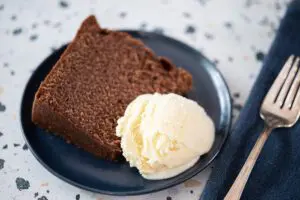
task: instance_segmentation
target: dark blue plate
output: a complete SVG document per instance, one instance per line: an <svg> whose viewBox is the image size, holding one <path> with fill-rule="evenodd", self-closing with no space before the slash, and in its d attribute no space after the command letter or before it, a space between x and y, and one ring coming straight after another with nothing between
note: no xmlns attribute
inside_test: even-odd
<svg viewBox="0 0 300 200"><path fill-rule="evenodd" d="M165 56L173 61L176 65L184 68L192 74L193 78L193 89L187 95L187 97L196 101L205 108L208 113L212 118L216 127L216 137L212 149L205 155L191 168L177 176L169 179L154 181L143 179L135 168L130 168L127 162L115 163L100 159L70 144L68 144L60 138L46 132L34 125L31 121L31 112L34 95L42 81L62 54L66 47L65 45L48 57L34 72L27 85L24 94L21 107L21 121L26 141L34 155L42 165L56 176L73 185L95 192L114 195L134 195L152 192L164 189L180 183L192 177L209 165L219 152L227 137L231 121L231 104L229 91L221 75L210 61L194 49L180 42L165 36L153 33L133 31L126 31L134 37L140 39L158 55Z"/></svg>

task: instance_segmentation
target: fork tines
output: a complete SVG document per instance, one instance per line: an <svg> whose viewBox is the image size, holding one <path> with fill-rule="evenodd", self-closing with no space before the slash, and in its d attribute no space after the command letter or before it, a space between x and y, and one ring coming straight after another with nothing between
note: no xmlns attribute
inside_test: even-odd
<svg viewBox="0 0 300 200"><path fill-rule="evenodd" d="M273 103L279 105L281 109L282 108L290 109L294 106L300 106L298 102L299 102L300 94L299 89L300 79L300 75L299 64L300 58L293 55L289 57L289 58L284 65L282 69L268 93L268 95L267 95L269 103Z"/></svg>

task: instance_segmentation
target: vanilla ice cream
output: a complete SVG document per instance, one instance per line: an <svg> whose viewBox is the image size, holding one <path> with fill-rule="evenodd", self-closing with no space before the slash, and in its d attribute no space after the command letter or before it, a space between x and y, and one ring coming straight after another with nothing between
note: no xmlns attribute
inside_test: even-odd
<svg viewBox="0 0 300 200"><path fill-rule="evenodd" d="M214 139L214 124L202 107L195 102L179 95L173 94L156 94L145 94L139 96L129 104L125 112L124 116L119 119L116 131L117 136L121 137L121 146L124 156L129 163L131 167L136 167L144 178L151 179L163 179L175 176L193 166L197 161L201 155L207 153L212 146Z"/></svg>

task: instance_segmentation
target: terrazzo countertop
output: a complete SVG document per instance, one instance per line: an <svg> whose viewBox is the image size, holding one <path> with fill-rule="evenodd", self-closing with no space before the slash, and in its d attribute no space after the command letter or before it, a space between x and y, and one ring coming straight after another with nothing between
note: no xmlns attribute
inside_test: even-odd
<svg viewBox="0 0 300 200"><path fill-rule="evenodd" d="M102 195L85 191L70 185L57 178L45 169L33 156L24 142L19 117L21 98L25 85L35 68L53 51L72 39L82 20L90 14L95 14L103 27L115 29L123 28L153 31L173 37L192 46L200 51L215 63L224 76L230 88L234 102L234 114L236 118L262 65L262 61L273 39L280 20L283 15L289 1L279 0L153 0L144 1L138 0L103 0L99 1L93 0L86 1L78 0L47 1L35 0L0 0L0 200L22 200L26 199L53 200L85 199L89 200L118 199L130 200L149 199L185 199L198 199L210 172L210 167L183 184L158 192L146 195L129 197L119 197Z"/></svg>

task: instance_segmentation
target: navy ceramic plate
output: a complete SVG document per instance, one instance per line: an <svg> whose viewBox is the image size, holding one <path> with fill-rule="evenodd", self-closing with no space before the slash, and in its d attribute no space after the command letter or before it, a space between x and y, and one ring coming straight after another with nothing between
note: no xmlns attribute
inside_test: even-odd
<svg viewBox="0 0 300 200"><path fill-rule="evenodd" d="M48 57L34 72L27 85L24 94L21 107L21 122L26 140L31 150L40 163L56 176L73 185L95 192L114 195L134 195L152 192L164 189L180 183L192 177L209 165L219 152L227 137L231 121L231 104L229 92L224 80L213 64L206 58L197 51L182 43L168 37L153 33L140 32L136 31L126 31L134 37L140 39L158 55L165 56L173 61L176 65L184 68L192 74L193 78L193 89L187 95L187 97L196 101L204 107L215 123L216 129L216 137L212 149L205 155L191 168L179 175L169 179L154 181L143 179L135 168L130 168L126 162L119 163L115 163L100 159L70 144L68 144L60 138L48 133L34 125L31 121L31 112L34 95L42 81L62 54L66 47L65 45Z"/></svg>

